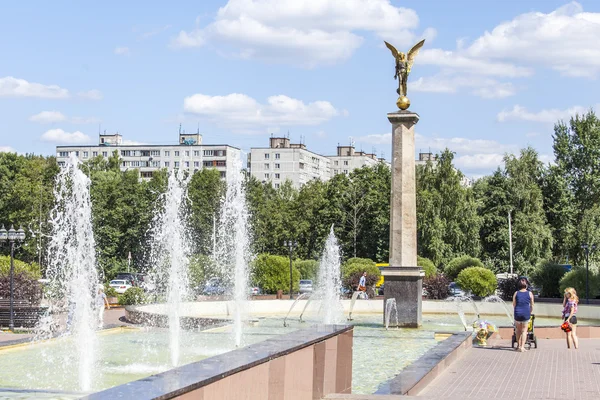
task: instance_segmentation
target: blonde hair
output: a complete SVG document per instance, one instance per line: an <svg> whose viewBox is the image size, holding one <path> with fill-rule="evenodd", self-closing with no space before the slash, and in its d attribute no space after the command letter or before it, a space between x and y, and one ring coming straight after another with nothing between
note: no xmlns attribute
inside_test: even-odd
<svg viewBox="0 0 600 400"><path fill-rule="evenodd" d="M579 299L578 297L575 289L571 287L569 287L565 289L565 294L569 294L572 300L576 303L578 303Z"/></svg>

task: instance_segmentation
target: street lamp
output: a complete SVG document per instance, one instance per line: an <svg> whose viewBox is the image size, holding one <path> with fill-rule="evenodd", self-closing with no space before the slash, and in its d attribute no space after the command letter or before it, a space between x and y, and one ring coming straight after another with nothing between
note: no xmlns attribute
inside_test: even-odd
<svg viewBox="0 0 600 400"><path fill-rule="evenodd" d="M293 299L293 288L292 263L293 251L296 246L297 248L297 241L293 240L286 240L283 245L289 249L290 270L290 299Z"/></svg>
<svg viewBox="0 0 600 400"><path fill-rule="evenodd" d="M10 247L10 311L9 329L14 332L14 315L13 311L14 301L14 292L13 288L14 282L14 256L15 242L23 242L25 238L25 233L22 227L17 230L15 230L13 225L8 231L4 228L4 224L0 230L0 243L8 243Z"/></svg>
<svg viewBox="0 0 600 400"><path fill-rule="evenodd" d="M590 245L586 244L582 244L582 249L584 249L586 260L586 304L589 304L589 255L590 251L592 251L596 249L596 245L594 244Z"/></svg>

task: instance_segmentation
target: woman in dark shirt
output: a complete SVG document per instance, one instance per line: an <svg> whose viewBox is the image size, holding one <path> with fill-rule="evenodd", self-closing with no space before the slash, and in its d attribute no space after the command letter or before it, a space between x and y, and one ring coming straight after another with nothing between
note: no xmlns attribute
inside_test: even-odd
<svg viewBox="0 0 600 400"><path fill-rule="evenodd" d="M521 278L518 283L519 290L514 293L513 298L514 316L515 322L516 334L518 346L516 350L520 352L525 352L524 345L526 341L528 325L533 309L534 302L533 295L530 291L527 290L527 281L525 278Z"/></svg>

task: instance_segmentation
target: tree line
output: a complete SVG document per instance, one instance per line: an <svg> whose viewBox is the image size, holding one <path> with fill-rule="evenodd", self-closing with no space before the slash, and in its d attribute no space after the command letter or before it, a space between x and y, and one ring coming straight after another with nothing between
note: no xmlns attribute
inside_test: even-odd
<svg viewBox="0 0 600 400"><path fill-rule="evenodd" d="M436 267L443 268L454 258L464 255L480 258L486 267L496 272L507 272L509 262L508 213L512 220L514 272L527 275L543 261L581 265L584 259L583 243L600 245L600 120L591 112L554 125L553 139L554 161L546 166L532 147L523 148L518 154L506 154L502 166L468 186L461 184L464 176L453 164L454 153L448 148L438 155L437 162L417 167L417 216L418 254L433 261ZM358 257L380 262L388 261L391 170L382 162L375 166L356 169L348 175L340 174L325 182L314 180L295 190L289 181L277 188L250 177L246 179L247 202L250 210L254 252L288 256L283 240L295 239L298 245L294 252L296 259L318 259L332 224L345 259ZM98 262L107 278L126 268L131 252L133 269L142 271L148 268L148 231L167 186L167 171L158 171L149 181L140 180L138 170L120 171L118 154L114 154L107 159L95 158L84 163L81 168L91 179L90 193ZM47 220L54 203L53 193L54 179L59 169L55 158L28 154L0 153L0 223L22 225L27 231L26 243L17 250L19 260L40 263L43 272L49 232ZM213 225L218 216L225 185L216 169L203 169L194 173L190 180L188 197L190 234L197 254L211 255L213 245ZM597 253L590 253L592 262L598 258ZM8 254L5 246L0 252Z"/></svg>

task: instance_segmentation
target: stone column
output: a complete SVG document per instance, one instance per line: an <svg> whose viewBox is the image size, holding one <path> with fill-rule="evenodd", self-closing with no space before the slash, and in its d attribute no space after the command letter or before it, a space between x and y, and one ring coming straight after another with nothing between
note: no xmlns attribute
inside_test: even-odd
<svg viewBox="0 0 600 400"><path fill-rule="evenodd" d="M422 317L422 279L424 275L422 270L417 264L417 226L416 217L415 146L414 127L419 119L418 114L405 110L387 114L389 120L392 124L392 170L390 216L390 254L389 267L385 267L383 273L385 281L384 292L384 322L387 299L395 298L398 311L398 322L401 327L417 327L421 325ZM394 321L393 317L390 322Z"/></svg>

